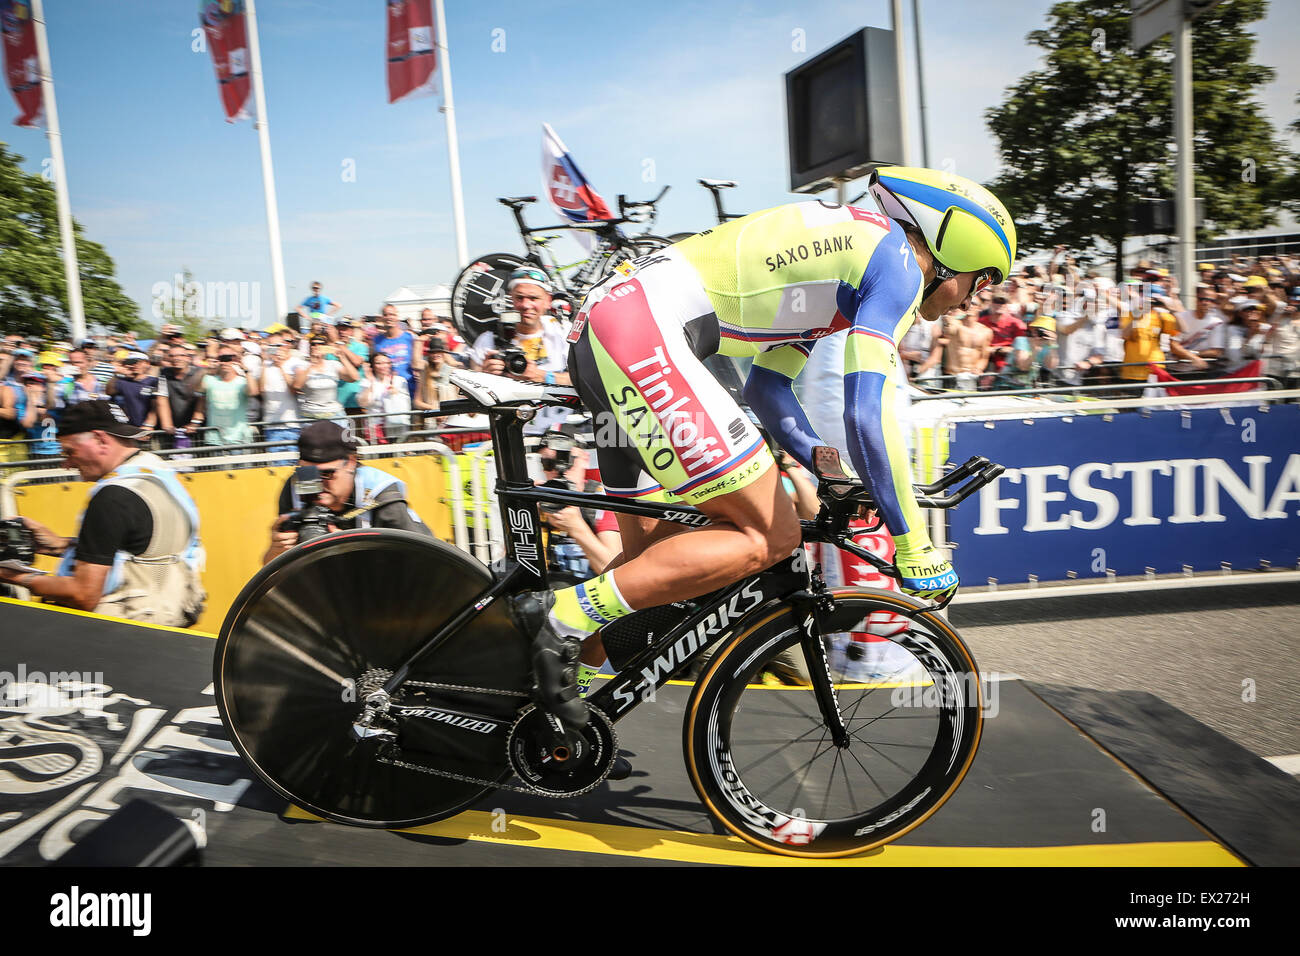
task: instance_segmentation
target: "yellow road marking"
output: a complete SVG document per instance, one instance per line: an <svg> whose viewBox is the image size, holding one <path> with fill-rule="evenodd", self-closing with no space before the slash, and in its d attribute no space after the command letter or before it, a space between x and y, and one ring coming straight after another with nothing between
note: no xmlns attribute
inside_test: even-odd
<svg viewBox="0 0 1300 956"><path fill-rule="evenodd" d="M1218 844L1208 841L1074 845L1043 847L953 847L890 845L857 857L817 860L803 860L764 852L735 837L512 815L500 816L484 811L467 811L445 821L400 832L451 839L686 863L753 866L879 867L884 866L1072 866L1138 867L1243 866L1242 862ZM284 817L297 820L321 820L297 807L287 808Z"/></svg>
<svg viewBox="0 0 1300 956"><path fill-rule="evenodd" d="M8 598L0 598L0 603L35 608L40 610L72 615L99 620L162 631L166 631L214 639L219 635L190 628L183 628L145 623L101 614L34 602Z"/></svg>

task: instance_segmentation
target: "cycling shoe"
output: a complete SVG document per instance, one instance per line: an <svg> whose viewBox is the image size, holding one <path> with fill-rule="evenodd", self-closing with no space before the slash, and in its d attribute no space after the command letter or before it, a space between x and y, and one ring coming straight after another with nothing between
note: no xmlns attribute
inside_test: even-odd
<svg viewBox="0 0 1300 956"><path fill-rule="evenodd" d="M589 721L589 710L577 687L577 668L581 642L578 638L558 635L548 621L549 611L554 602L554 592L540 591L515 595L509 602L512 618L523 633L533 636L532 657L536 681L534 692L538 705L556 717L563 726L566 738L572 743Z"/></svg>

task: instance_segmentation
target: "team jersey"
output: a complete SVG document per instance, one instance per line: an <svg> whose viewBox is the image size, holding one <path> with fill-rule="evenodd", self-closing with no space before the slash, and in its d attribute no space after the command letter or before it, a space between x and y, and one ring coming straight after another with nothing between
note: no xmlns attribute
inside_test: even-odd
<svg viewBox="0 0 1300 956"><path fill-rule="evenodd" d="M758 212L685 239L673 247L697 272L717 315L722 355L751 356L783 343L806 343L855 325L868 327L896 342L910 325L921 291L921 274L900 226L877 212L813 200Z"/></svg>
<svg viewBox="0 0 1300 956"><path fill-rule="evenodd" d="M578 316L570 341L576 343L570 364L584 401L594 411L622 409L620 424L631 436L639 424L627 409L639 404L624 397L635 392L666 426L673 415L711 424L672 450L641 454L647 473L605 482L610 493L643 495L662 487L695 501L742 486L763 470L748 422L694 361L714 354L754 357L743 397L768 431L805 467L812 467L812 449L822 443L791 387L819 338L847 330L844 376L847 451L854 467L879 503L881 513L901 552L920 552L930 544L911 487L910 467L893 402L901 373L897 344L913 321L923 290L923 275L901 226L875 212L816 200L775 208L737 219L635 261L592 291ZM655 455L663 456L664 467L655 467Z"/></svg>
<svg viewBox="0 0 1300 956"><path fill-rule="evenodd" d="M847 329L844 375L846 434L851 462L878 501L883 519L904 553L930 544L911 486L910 466L893 401L901 370L897 346L913 322L923 291L923 275L901 225L877 212L817 200L780 207L749 215L683 241L673 248L696 269L719 321L719 351L731 356L755 355L744 396L765 426L798 461L811 468L812 449L821 442L791 387L819 338Z"/></svg>

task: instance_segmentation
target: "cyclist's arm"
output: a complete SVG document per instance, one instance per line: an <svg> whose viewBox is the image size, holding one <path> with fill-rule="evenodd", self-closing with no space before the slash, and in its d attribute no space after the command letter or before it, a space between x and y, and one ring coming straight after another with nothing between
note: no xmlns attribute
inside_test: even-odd
<svg viewBox="0 0 1300 956"><path fill-rule="evenodd" d="M877 502L878 509L900 552L915 552L932 546L912 486L910 463L895 405L896 379L900 374L897 344L917 304L923 277L900 229L880 242L866 267L845 350L845 424L848 449L852 463Z"/></svg>
<svg viewBox="0 0 1300 956"><path fill-rule="evenodd" d="M807 362L811 344L796 343L778 346L760 354L754 361L744 386L743 396L762 424L791 456L806 468L812 470L812 448L824 443L813 427L793 390L792 383Z"/></svg>

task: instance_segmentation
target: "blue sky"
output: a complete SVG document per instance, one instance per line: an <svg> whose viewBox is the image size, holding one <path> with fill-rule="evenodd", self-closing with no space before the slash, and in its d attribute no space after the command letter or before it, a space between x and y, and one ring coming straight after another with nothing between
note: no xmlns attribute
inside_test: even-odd
<svg viewBox="0 0 1300 956"><path fill-rule="evenodd" d="M782 73L862 26L889 27L889 0L718 3L666 0L645 6L575 2L471 4L448 0L447 14L470 255L519 248L511 217L495 197L539 193L541 122L551 122L596 188L612 205L618 192L644 199L670 184L657 233L697 230L713 220L709 195L694 182L701 177L736 179L727 204L742 213L789 201ZM270 324L274 310L257 137L250 122L228 125L222 116L210 54L192 50L198 0L45 0L73 214L116 261L119 280L148 316L151 288L187 266L201 282L258 282L261 292L260 325ZM314 278L352 314L377 312L385 295L405 284L451 282L456 272L445 133L437 98L386 104L383 0L261 0L258 11L289 300L301 301ZM997 155L981 116L1038 58L1023 36L1044 23L1049 0L921 0L931 162L984 181L997 173ZM1256 60L1279 71L1261 101L1279 127L1295 118L1300 69L1292 50L1300 29L1300 3L1275 1L1260 28ZM34 172L49 152L44 133L10 126L3 136ZM915 86L910 90L916 163L920 162ZM535 225L554 221L543 202L529 218ZM18 111L7 96L0 105L0 119L8 123ZM345 163L355 169L355 181L344 181Z"/></svg>

